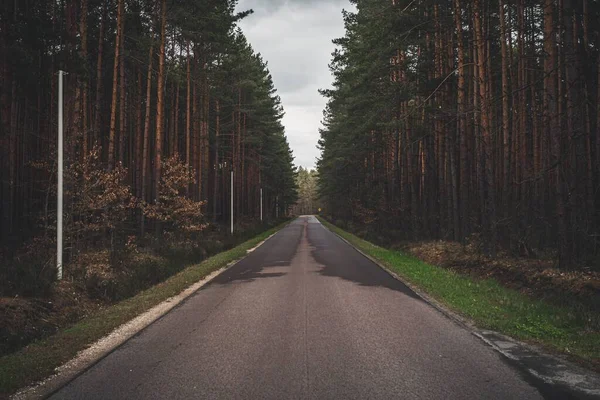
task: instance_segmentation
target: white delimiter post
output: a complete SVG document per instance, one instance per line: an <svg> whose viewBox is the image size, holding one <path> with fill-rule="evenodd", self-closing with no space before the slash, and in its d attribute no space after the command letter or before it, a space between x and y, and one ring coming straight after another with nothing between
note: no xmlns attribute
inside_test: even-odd
<svg viewBox="0 0 600 400"><path fill-rule="evenodd" d="M261 186L260 191L260 220L263 221L263 189Z"/></svg>
<svg viewBox="0 0 600 400"><path fill-rule="evenodd" d="M232 169L231 174L231 234L235 233L234 232L234 173Z"/></svg>
<svg viewBox="0 0 600 400"><path fill-rule="evenodd" d="M58 75L58 151L57 192L57 276L58 280L61 280L63 276L63 220L63 81L64 71L59 70Z"/></svg>

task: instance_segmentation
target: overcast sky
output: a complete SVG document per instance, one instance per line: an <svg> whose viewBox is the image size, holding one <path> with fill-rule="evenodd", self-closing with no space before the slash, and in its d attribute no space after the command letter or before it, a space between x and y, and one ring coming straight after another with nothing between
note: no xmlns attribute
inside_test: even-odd
<svg viewBox="0 0 600 400"><path fill-rule="evenodd" d="M320 152L316 147L319 136L319 129L326 100L319 95L318 89L331 87L332 78L328 66L334 46L331 41L344 35L341 9L350 9L351 5L348 0L240 0L238 10L254 9L254 13L239 23L255 51L261 54L267 62L286 114L283 120L287 136L295 157L295 165L313 169Z"/></svg>

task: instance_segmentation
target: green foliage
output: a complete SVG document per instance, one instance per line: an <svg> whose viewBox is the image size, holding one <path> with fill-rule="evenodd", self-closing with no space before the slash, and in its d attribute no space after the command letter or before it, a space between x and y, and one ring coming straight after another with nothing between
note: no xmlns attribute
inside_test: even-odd
<svg viewBox="0 0 600 400"><path fill-rule="evenodd" d="M298 188L298 200L293 209L294 214L299 215L314 214L318 213L318 209L320 206L317 196L317 184L318 176L316 170L310 170L299 167L296 177L296 184Z"/></svg>
<svg viewBox="0 0 600 400"><path fill-rule="evenodd" d="M598 160L600 138L596 124L598 111L585 105L598 100L598 70L595 61L598 57L597 28L598 4L590 2L550 2L543 8L539 2L423 0L353 0L356 12L344 12L345 35L337 40L330 67L334 78L333 89L320 91L328 99L319 144L323 152L318 164L320 196L333 217L351 220L383 233L402 225L403 239L448 239L465 242L471 234L482 234L485 252L493 257L499 249L526 256L558 249L558 263L564 268L576 268L586 265L596 270L598 249L598 191L591 189L600 183ZM551 50L570 57L554 57Z"/></svg>
<svg viewBox="0 0 600 400"><path fill-rule="evenodd" d="M318 163L319 179L319 194L336 217L363 219L361 214L370 214L368 209L376 210L387 189L382 174L384 166L380 156L372 160L373 154L382 154L391 144L383 139L383 130L399 130L401 121L395 119L396 107L402 102L427 91L417 87L410 80L394 81L390 79L390 60L401 48L407 55L404 65L404 74L426 76L427 66L422 62L428 58L426 50L419 55L413 51L423 39L413 28L419 27L425 31L433 22L418 16L419 5L411 3L407 6L390 7L390 1L375 0L355 1L357 13L344 12L346 36L333 41L337 46L330 67L335 79L332 90L321 90L322 94L328 98L319 145L322 150L322 156Z"/></svg>
<svg viewBox="0 0 600 400"><path fill-rule="evenodd" d="M255 52L240 30L236 29L231 32L227 42L227 51L221 54L217 68L212 69L212 78L215 86L225 90L215 90L213 96L219 100L221 105L221 115L228 116L239 111L243 112L246 131L243 142L248 148L246 156L247 168L252 169L258 166L260 175L260 186L263 187L268 214L273 214L277 197L281 216L287 207L295 203L298 197L295 176L294 158L285 134L285 130L281 122L284 111L266 63L260 54ZM220 160L227 160L235 150L230 141L222 141L220 147ZM221 131L226 132L235 132L237 128L235 118L222 118ZM240 95L242 100L239 105Z"/></svg>

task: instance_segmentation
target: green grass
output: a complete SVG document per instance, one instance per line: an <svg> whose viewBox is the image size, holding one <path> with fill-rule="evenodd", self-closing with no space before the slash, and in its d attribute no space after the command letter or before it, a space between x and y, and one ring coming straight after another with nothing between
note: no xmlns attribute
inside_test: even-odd
<svg viewBox="0 0 600 400"><path fill-rule="evenodd" d="M521 340L542 345L548 349L567 354L589 365L597 366L600 359L600 334L594 321L574 307L563 307L532 298L502 286L493 279L475 279L438 267L431 265L398 251L382 248L359 238L343 230L320 218L321 222L330 229L410 283L426 293L451 310L471 320L480 328L490 329Z"/></svg>
<svg viewBox="0 0 600 400"><path fill-rule="evenodd" d="M231 262L244 257L250 249L286 225L286 222L255 237L228 251L223 252L205 260L199 264L188 267L165 281L81 321L73 326L45 339L33 343L18 352L0 358L0 398L7 396L19 389L51 375L56 368L74 357L77 353L123 324L127 322L165 300L180 293L188 287Z"/></svg>

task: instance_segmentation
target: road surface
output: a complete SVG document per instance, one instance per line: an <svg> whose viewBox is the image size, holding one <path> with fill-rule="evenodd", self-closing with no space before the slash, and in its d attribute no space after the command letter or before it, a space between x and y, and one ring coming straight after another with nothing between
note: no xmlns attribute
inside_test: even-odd
<svg viewBox="0 0 600 400"><path fill-rule="evenodd" d="M325 228L313 217L301 217L282 230L242 261L218 277L182 304L143 331L54 395L53 399L390 399L536 399L542 397L535 387L526 382L520 372L505 363L499 355L467 331L445 317Z"/></svg>

